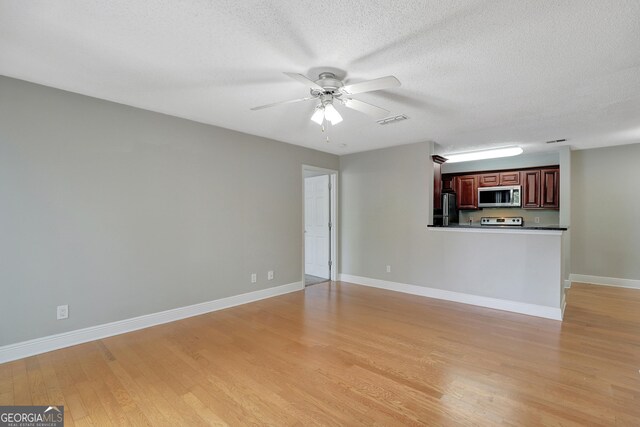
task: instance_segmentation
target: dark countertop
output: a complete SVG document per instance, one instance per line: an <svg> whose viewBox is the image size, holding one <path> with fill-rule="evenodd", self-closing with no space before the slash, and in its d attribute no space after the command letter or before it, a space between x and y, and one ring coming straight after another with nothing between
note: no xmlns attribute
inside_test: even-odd
<svg viewBox="0 0 640 427"><path fill-rule="evenodd" d="M443 228L448 228L471 229L511 229L515 231L520 230L532 230L555 231L565 231L569 228L557 225L539 226L498 226L500 225L494 226L475 224L471 225L465 224L453 224L446 227L439 225L429 225L426 227Z"/></svg>

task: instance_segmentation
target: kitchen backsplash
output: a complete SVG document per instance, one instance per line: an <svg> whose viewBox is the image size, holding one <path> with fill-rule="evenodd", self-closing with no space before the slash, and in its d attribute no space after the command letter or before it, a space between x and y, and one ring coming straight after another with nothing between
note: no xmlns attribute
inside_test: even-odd
<svg viewBox="0 0 640 427"><path fill-rule="evenodd" d="M473 224L479 224L481 217L500 217L504 216L511 217L524 217L524 226L532 226L539 225L544 226L559 225L559 210L537 210L509 208L485 208L478 210L464 210L459 212L459 220L461 224L468 224L471 218ZM539 218L539 223L534 222L536 218Z"/></svg>

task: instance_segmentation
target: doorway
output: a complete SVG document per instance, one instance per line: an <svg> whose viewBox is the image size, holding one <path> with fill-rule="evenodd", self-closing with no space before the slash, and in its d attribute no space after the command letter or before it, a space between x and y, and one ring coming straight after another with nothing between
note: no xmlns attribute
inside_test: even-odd
<svg viewBox="0 0 640 427"><path fill-rule="evenodd" d="M316 284L336 279L336 230L336 207L337 199L336 195L337 171L330 170L308 166L303 166L304 191L303 216L304 237L303 252L303 275L305 287Z"/></svg>

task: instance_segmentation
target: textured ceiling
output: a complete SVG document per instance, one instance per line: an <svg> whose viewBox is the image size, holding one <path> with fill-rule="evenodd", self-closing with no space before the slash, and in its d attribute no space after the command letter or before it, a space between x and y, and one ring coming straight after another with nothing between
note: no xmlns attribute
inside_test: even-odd
<svg viewBox="0 0 640 427"><path fill-rule="evenodd" d="M640 2L636 0L587 0L393 1L353 0L293 1L271 0L247 1L92 0L20 1L0 0L0 74L117 102L338 154L422 141L434 141L444 146L444 152L517 143L530 152L547 149L546 140L565 138L574 149L640 142ZM307 89L281 72L299 72L313 78L324 66L344 70L348 83L394 74L403 83L400 88L353 96L409 117L406 121L381 127L369 116L338 106L345 121L328 130L329 144L318 126L309 120L314 104L310 102L250 111L253 106L308 96Z"/></svg>

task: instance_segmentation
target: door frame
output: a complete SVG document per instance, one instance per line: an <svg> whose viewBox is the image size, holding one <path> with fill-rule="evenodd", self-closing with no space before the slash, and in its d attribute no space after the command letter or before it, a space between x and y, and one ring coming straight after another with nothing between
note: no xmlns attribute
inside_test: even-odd
<svg viewBox="0 0 640 427"><path fill-rule="evenodd" d="M332 226L330 232L330 255L329 260L331 261L330 280L336 281L338 276L338 238L339 234L338 219L338 182L339 174L337 170L329 169L303 164L301 172L302 184L302 227L301 231L302 237L302 286L304 289L305 283L305 177L306 173L313 173L319 175L328 175L331 186L330 197L330 210L329 215Z"/></svg>

